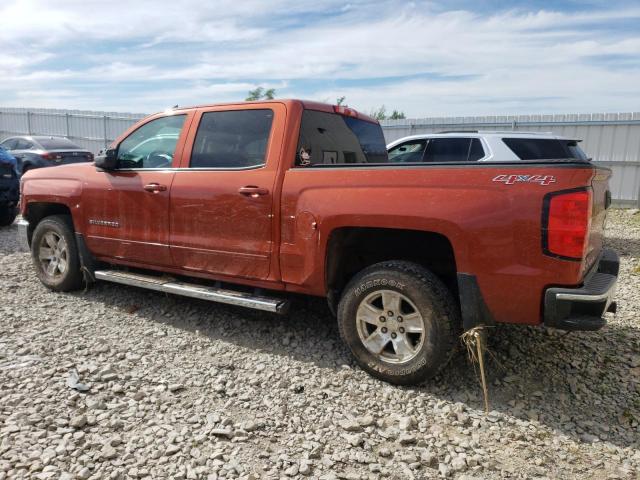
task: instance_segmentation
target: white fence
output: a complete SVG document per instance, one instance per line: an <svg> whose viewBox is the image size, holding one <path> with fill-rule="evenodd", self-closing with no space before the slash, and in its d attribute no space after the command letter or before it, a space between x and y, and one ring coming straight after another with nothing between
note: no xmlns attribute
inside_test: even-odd
<svg viewBox="0 0 640 480"><path fill-rule="evenodd" d="M613 197L617 203L640 206L640 112L634 113L604 114L548 115L431 118L400 120L387 120L382 123L387 142L410 135L448 130L508 130L549 131L573 138L583 140L582 147L597 163L611 167L614 173L611 184ZM123 131L145 115L129 113L42 109L0 108L0 140L12 135L55 135L68 137L76 143L96 153L110 143Z"/></svg>
<svg viewBox="0 0 640 480"><path fill-rule="evenodd" d="M0 108L0 140L12 135L50 135L67 137L75 143L95 153L107 146L118 136L131 125L146 114L69 110L47 109Z"/></svg>

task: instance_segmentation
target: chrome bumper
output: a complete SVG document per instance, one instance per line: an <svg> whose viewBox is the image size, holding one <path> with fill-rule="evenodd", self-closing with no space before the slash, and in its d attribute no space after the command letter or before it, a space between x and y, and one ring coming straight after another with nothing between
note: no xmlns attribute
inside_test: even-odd
<svg viewBox="0 0 640 480"><path fill-rule="evenodd" d="M21 218L17 223L18 229L18 241L20 249L24 251L30 251L29 239L28 236L29 222Z"/></svg>
<svg viewBox="0 0 640 480"><path fill-rule="evenodd" d="M607 323L603 317L606 312L615 312L616 306L614 299L620 263L617 253L610 249L603 249L597 268L587 277L583 286L578 288L565 288L557 287L548 289L545 294L545 314L544 325L570 331L591 331L601 329Z"/></svg>

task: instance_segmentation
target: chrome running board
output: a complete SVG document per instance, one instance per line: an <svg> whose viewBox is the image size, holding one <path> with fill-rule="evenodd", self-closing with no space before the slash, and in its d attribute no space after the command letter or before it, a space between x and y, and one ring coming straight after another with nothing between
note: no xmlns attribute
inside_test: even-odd
<svg viewBox="0 0 640 480"><path fill-rule="evenodd" d="M282 314L288 310L289 304L287 300L254 295L246 293L206 286L181 282L169 277L160 277L116 270L98 270L94 272L96 279L163 292L243 307Z"/></svg>

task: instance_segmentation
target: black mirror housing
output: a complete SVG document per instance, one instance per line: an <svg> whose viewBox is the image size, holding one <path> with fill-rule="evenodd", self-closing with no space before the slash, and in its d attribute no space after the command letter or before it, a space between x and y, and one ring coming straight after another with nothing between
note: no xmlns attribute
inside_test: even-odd
<svg viewBox="0 0 640 480"><path fill-rule="evenodd" d="M117 158L117 149L107 149L103 154L96 156L94 163L96 167L104 170L116 170L118 161Z"/></svg>

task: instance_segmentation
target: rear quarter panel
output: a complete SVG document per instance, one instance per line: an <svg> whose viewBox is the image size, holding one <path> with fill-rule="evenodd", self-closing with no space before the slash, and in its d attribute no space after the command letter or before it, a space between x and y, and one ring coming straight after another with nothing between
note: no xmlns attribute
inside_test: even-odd
<svg viewBox="0 0 640 480"><path fill-rule="evenodd" d="M543 197L548 192L590 185L593 174L592 166L498 165L475 164L460 166L294 168L286 172L283 186L281 264L283 281L290 285L291 289L321 295L326 294L325 263L329 237L336 228L357 226L420 230L440 233L448 238L453 247L458 272L476 275L483 297L497 322L536 324L540 322L543 289L551 285L572 286L580 283L585 267L584 263L562 260L546 256L542 252L541 224ZM556 181L548 185L524 182L509 184L493 180L503 174L536 175L553 175ZM399 253L404 246L398 245Z"/></svg>

